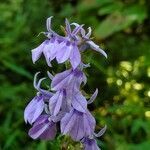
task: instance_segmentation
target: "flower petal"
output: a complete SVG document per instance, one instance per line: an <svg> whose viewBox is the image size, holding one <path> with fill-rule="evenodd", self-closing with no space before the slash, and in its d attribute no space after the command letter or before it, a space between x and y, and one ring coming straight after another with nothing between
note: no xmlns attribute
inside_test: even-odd
<svg viewBox="0 0 150 150"><path fill-rule="evenodd" d="M57 39L52 39L51 42L52 43L50 51L51 56L50 57L51 62L56 56L58 48L59 42L58 43Z"/></svg>
<svg viewBox="0 0 150 150"><path fill-rule="evenodd" d="M75 124L76 118L76 116L74 112L74 109L73 109L63 117L61 121L61 132L62 134L66 134L69 133L72 128Z"/></svg>
<svg viewBox="0 0 150 150"><path fill-rule="evenodd" d="M97 45L92 41L88 41L85 43L88 43L92 49L99 52L107 58L107 54Z"/></svg>
<svg viewBox="0 0 150 150"><path fill-rule="evenodd" d="M94 93L91 97L89 101L88 100L88 104L91 104L96 98L98 93L98 89L96 89Z"/></svg>
<svg viewBox="0 0 150 150"><path fill-rule="evenodd" d="M72 100L72 104L73 108L79 111L80 112L81 112L85 113L87 108L87 102L85 98L81 93L81 91L80 93L79 91L75 93Z"/></svg>
<svg viewBox="0 0 150 150"><path fill-rule="evenodd" d="M51 67L51 65L50 60L51 62L50 57L51 55L50 50L46 49L48 48L46 46L43 51L44 57L45 55L46 62L49 67Z"/></svg>
<svg viewBox="0 0 150 150"><path fill-rule="evenodd" d="M47 18L46 23L47 31L51 32L51 21L53 17L52 15L51 17Z"/></svg>
<svg viewBox="0 0 150 150"><path fill-rule="evenodd" d="M55 138L57 130L56 128L56 124L53 122L51 122L48 128L41 134L40 139L45 140L51 140Z"/></svg>
<svg viewBox="0 0 150 150"><path fill-rule="evenodd" d="M50 79L53 80L54 76L52 74L52 72L51 74L48 70L47 73L47 74Z"/></svg>
<svg viewBox="0 0 150 150"><path fill-rule="evenodd" d="M49 124L40 124L36 126L34 126L30 129L28 135L29 133L29 136L33 138L34 139L35 139L39 138L42 134L49 126Z"/></svg>
<svg viewBox="0 0 150 150"><path fill-rule="evenodd" d="M41 139L47 139L45 140L49 139L53 139L55 137L56 133L56 124L50 120L50 121L48 120L49 116L47 115L41 115L36 121L33 126L29 131L29 136L33 138L34 139L40 138Z"/></svg>
<svg viewBox="0 0 150 150"><path fill-rule="evenodd" d="M34 64L41 56L43 51L44 45L45 42L44 42L36 48L31 51L32 55L32 60Z"/></svg>
<svg viewBox="0 0 150 150"><path fill-rule="evenodd" d="M69 70L67 70L61 73L58 73L53 79L51 85L52 90L59 90L66 87L70 82L73 77L73 75L71 75L72 71L71 69Z"/></svg>
<svg viewBox="0 0 150 150"><path fill-rule="evenodd" d="M91 115L89 111L87 111L85 115L84 113L83 119L84 127L85 136L90 136L94 134L94 131L96 123L95 118Z"/></svg>
<svg viewBox="0 0 150 150"><path fill-rule="evenodd" d="M70 24L67 18L66 20L65 18L66 30L69 36L70 34L71 36L71 29Z"/></svg>
<svg viewBox="0 0 150 150"><path fill-rule="evenodd" d="M24 113L24 117L26 124L27 122L27 121L31 124L40 116L43 111L44 107L44 103L43 99L39 98L41 97L35 96L37 97L33 98L33 100L29 103L25 109Z"/></svg>
<svg viewBox="0 0 150 150"><path fill-rule="evenodd" d="M67 46L66 43L58 52L56 58L58 62L58 63L62 63L66 61L70 56L70 55L73 50L73 46L71 45Z"/></svg>
<svg viewBox="0 0 150 150"><path fill-rule="evenodd" d="M93 134L97 137L100 137L106 132L107 126L105 125L97 134Z"/></svg>
<svg viewBox="0 0 150 150"><path fill-rule="evenodd" d="M56 94L55 94L50 98L49 103L49 108L51 112L52 115L56 116L59 112L62 104L63 96L63 91L57 91Z"/></svg>
<svg viewBox="0 0 150 150"><path fill-rule="evenodd" d="M76 35L81 29L81 32L83 28L81 28L85 25L78 25L80 26L76 26L74 30L72 32L73 35Z"/></svg>
<svg viewBox="0 0 150 150"><path fill-rule="evenodd" d="M71 136L73 140L78 141L84 137L84 126L82 121L81 121L83 118L83 114L81 113L79 113L76 118L76 122L72 128L70 132L70 136Z"/></svg>
<svg viewBox="0 0 150 150"><path fill-rule="evenodd" d="M73 69L77 68L78 64L79 65L81 61L81 56L77 46L74 46L73 50L70 56L70 61L73 68Z"/></svg>

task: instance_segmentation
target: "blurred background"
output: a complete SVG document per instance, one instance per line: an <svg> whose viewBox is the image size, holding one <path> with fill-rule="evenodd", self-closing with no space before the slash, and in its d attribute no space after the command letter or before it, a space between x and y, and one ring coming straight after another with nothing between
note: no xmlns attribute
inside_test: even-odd
<svg viewBox="0 0 150 150"><path fill-rule="evenodd" d="M93 104L88 107L97 120L96 132L106 124L108 128L104 136L97 139L99 146L104 150L150 150L150 59L150 0L40 0L0 0L0 88L0 150L34 150L81 150L80 144L72 141L69 137L65 137L58 135L54 141L34 141L27 135L30 125L25 125L23 118L24 109L29 101L35 96L36 92L33 87L32 83L34 74L38 71L42 71L44 76L47 70L52 70L46 66L45 59L41 59L33 66L31 56L31 50L39 45L45 38L43 35L37 37L38 33L42 31L46 31L45 24L46 18L50 16L54 16L52 24L54 29L60 33L60 25L64 25L64 19L67 18L72 22L76 22L80 24L85 24L85 28L91 26L93 30L94 41L104 49L108 55L107 60L98 53L89 50L84 54L84 63L90 62L91 68L86 68L86 74L88 77L88 82L84 89L87 93L93 93L96 87L99 89L99 95ZM64 65L58 65L54 62L54 71L59 72L64 69Z"/></svg>

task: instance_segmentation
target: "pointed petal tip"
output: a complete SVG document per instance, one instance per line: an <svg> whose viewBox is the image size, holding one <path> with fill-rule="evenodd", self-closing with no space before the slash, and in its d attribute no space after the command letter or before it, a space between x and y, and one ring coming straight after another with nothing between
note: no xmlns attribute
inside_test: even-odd
<svg viewBox="0 0 150 150"><path fill-rule="evenodd" d="M89 44L92 49L100 53L104 56L105 56L106 59L107 57L107 55L105 51L103 50L96 44L92 41L88 41L85 43Z"/></svg>
<svg viewBox="0 0 150 150"><path fill-rule="evenodd" d="M50 79L53 80L54 76L48 71L47 70L47 74Z"/></svg>
<svg viewBox="0 0 150 150"><path fill-rule="evenodd" d="M106 132L107 126L106 124L97 134L95 133L94 132L95 137L100 137Z"/></svg>
<svg viewBox="0 0 150 150"><path fill-rule="evenodd" d="M51 67L52 67L51 63L47 63L48 66Z"/></svg>
<svg viewBox="0 0 150 150"><path fill-rule="evenodd" d="M24 116L24 120L27 125L27 118L25 117L25 113Z"/></svg>
<svg viewBox="0 0 150 150"><path fill-rule="evenodd" d="M108 57L106 53L104 54L103 55L107 60Z"/></svg>
<svg viewBox="0 0 150 150"><path fill-rule="evenodd" d="M73 25L77 27L77 26L81 26L77 23L74 22L69 25Z"/></svg>
<svg viewBox="0 0 150 150"><path fill-rule="evenodd" d="M52 15L51 17L47 18L46 23L47 31L51 32L52 31L51 28L51 21L53 17Z"/></svg>
<svg viewBox="0 0 150 150"><path fill-rule="evenodd" d="M35 64L36 60L35 62L32 58L32 63Z"/></svg>
<svg viewBox="0 0 150 150"><path fill-rule="evenodd" d="M47 21L51 20L53 17L54 16L51 16L47 18Z"/></svg>
<svg viewBox="0 0 150 150"><path fill-rule="evenodd" d="M31 50L32 60L34 64L38 59L39 61L39 59L41 56L42 55L42 51L43 43L41 45L36 48L35 48Z"/></svg>
<svg viewBox="0 0 150 150"><path fill-rule="evenodd" d="M89 104L93 103L93 102L96 98L98 94L98 90L97 87L95 91L89 100L88 103Z"/></svg>
<svg viewBox="0 0 150 150"><path fill-rule="evenodd" d="M43 32L38 33L37 37L38 37L42 34L44 34L45 36L46 32L42 31Z"/></svg>
<svg viewBox="0 0 150 150"><path fill-rule="evenodd" d="M107 55L105 51L100 48L98 48L98 50L107 60Z"/></svg>
<svg viewBox="0 0 150 150"><path fill-rule="evenodd" d="M65 22L69 23L69 21L66 17L65 20Z"/></svg>
<svg viewBox="0 0 150 150"><path fill-rule="evenodd" d="M37 77L40 73L41 72L36 72L38 73L35 73L33 83L35 89L37 86Z"/></svg>

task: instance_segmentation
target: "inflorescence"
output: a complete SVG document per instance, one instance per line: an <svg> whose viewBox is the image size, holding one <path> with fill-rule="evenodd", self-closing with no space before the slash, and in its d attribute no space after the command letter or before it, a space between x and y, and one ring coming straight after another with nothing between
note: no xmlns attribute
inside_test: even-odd
<svg viewBox="0 0 150 150"><path fill-rule="evenodd" d="M99 52L107 58L107 54L97 45L90 38L92 30L89 26L87 34L82 25L75 23L71 23L71 25L67 19L65 21L65 28L63 28L65 36L59 35L51 29L51 23L52 17L49 17L46 22L47 32L42 32L47 38L41 45L36 48L32 50L32 59L34 64L41 56L43 54L49 67L52 67L51 62L55 58L58 64L66 62L70 62L70 69L57 74L54 76L49 72L47 71L48 77L51 81L51 84L48 89L41 88L41 84L45 78L43 78L38 81L37 82L37 78L40 72L36 73L34 79L34 87L37 91L37 94L26 107L24 113L24 118L26 123L31 123L32 127L29 131L29 136L34 139L40 139L51 140L55 138L57 131L56 126L59 121L60 125L61 134L65 135L69 135L74 141L79 141L82 143L85 150L97 150L101 149L97 146L96 137L102 136L106 130L106 126L100 130L97 134L94 132L96 124L95 118L91 114L87 108L87 105L92 103L96 99L98 92L97 88L91 98L87 100L83 95L80 89L81 84L86 84L87 80L86 76L83 71L85 68L89 67L89 64L84 64L81 59L81 54L83 54L86 49L90 48L94 50Z"/></svg>

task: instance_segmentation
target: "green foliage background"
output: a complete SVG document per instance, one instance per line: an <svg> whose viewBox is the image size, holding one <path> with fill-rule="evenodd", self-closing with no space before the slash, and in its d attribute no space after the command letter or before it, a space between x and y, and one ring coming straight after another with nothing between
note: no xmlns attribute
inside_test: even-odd
<svg viewBox="0 0 150 150"><path fill-rule="evenodd" d="M40 0L1 0L0 3L0 149L5 150L34 150L78 150L82 149L80 144L74 142L68 137L63 137L59 135L54 141L34 141L28 137L27 133L30 126L25 124L23 118L23 112L26 105L36 93L32 85L33 76L36 71L45 71L49 69L46 65L44 59L40 59L36 65L33 65L31 59L31 49L35 48L38 44L44 40L44 36L37 37L38 33L45 30L45 22L46 18L53 15L53 28L60 32L59 25L64 23L64 18L67 17L70 21L85 24L85 28L91 26L93 29L93 36L99 45L107 52L108 56L107 60L98 54L89 50L85 53L84 62L91 62L91 68L87 69L86 73L88 77L88 82L84 89L88 93L93 93L96 87L100 90L96 101L88 107L95 117L97 122L97 131L107 123L108 129L103 137L97 140L103 150L150 150L150 59L150 0ZM54 63L54 70L58 72L62 71L63 65L59 67Z"/></svg>

